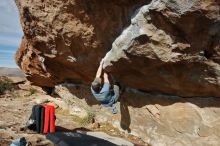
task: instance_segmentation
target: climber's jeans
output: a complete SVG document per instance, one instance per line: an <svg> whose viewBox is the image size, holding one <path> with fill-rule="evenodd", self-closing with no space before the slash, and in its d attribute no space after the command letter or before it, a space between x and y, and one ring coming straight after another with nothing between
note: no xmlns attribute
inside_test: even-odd
<svg viewBox="0 0 220 146"><path fill-rule="evenodd" d="M102 105L106 107L114 107L115 110L114 102L115 104L118 101L119 97L119 86L115 85L113 85L113 90L111 89L111 85L108 83L104 83L102 90L98 93L94 92L94 91L91 87L91 90L94 96L96 97L97 101L101 102Z"/></svg>
<svg viewBox="0 0 220 146"><path fill-rule="evenodd" d="M115 114L119 111L117 109L115 103L118 101L120 92L119 91L119 86L115 85L113 87L113 91L111 97L111 99L106 101L103 101L101 102L103 106L107 107L111 107L112 109L112 113Z"/></svg>
<svg viewBox="0 0 220 146"><path fill-rule="evenodd" d="M109 93L107 94L103 94L106 96L103 96L97 100L101 102L103 106L110 107L112 107L113 104L117 102L119 98L119 93L120 95L119 90L119 86L115 85L113 85L113 90L109 90Z"/></svg>

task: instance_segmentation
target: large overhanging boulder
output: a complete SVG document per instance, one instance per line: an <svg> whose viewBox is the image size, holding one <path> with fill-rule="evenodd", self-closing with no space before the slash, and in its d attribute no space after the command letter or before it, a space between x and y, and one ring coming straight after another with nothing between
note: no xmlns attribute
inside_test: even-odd
<svg viewBox="0 0 220 146"><path fill-rule="evenodd" d="M220 67L219 62L220 52L220 2L213 0L195 0L189 1L153 0L151 4L141 7L135 16L131 20L130 26L124 30L122 34L115 40L112 46L112 50L105 56L105 67L112 72L122 82L128 86L148 91L157 91L184 96L220 96L219 88L220 90Z"/></svg>
<svg viewBox="0 0 220 146"><path fill-rule="evenodd" d="M111 72L120 82L127 86L146 91L159 92L184 96L220 96L220 68L219 64L220 54L220 2L213 0L186 0L182 1L164 0L154 0L148 5L149 1L143 0L72 0L68 1L60 0L36 0L32 1L24 0L17 0L17 4L20 12L22 26L25 34L21 46L16 55L17 63L26 74L29 80L38 85L51 87L57 84L65 81L82 82L87 83L91 82L101 59L105 56L104 66L106 70Z"/></svg>
<svg viewBox="0 0 220 146"><path fill-rule="evenodd" d="M66 81L83 82L88 83L92 81L98 67L100 61L111 48L111 45L115 38L120 34L124 27L128 26L130 22L130 18L136 9L149 2L145 0L140 0L136 1L132 0L36 0L32 1L28 0L15 0L19 9L22 25L24 33L24 37L20 48L17 52L16 57L17 63L26 74L28 79L37 85L42 86L52 87L58 83Z"/></svg>

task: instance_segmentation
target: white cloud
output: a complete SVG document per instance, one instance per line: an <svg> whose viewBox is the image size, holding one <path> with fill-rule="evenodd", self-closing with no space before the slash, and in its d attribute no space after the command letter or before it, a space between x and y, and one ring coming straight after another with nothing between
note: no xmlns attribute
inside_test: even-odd
<svg viewBox="0 0 220 146"><path fill-rule="evenodd" d="M11 46L17 46L17 48L20 44L21 38L23 34L21 28L20 24L19 19L18 11L14 0L0 0L0 37L0 45Z"/></svg>
<svg viewBox="0 0 220 146"><path fill-rule="evenodd" d="M21 37L17 36L13 36L11 35L5 36L0 34L0 45L3 46L1 45L6 46L13 46L18 47L19 46L21 41Z"/></svg>
<svg viewBox="0 0 220 146"><path fill-rule="evenodd" d="M18 10L17 8L14 0L0 0L0 29L0 33L6 32L10 33L14 33L22 35L22 32L20 24Z"/></svg>
<svg viewBox="0 0 220 146"><path fill-rule="evenodd" d="M21 29L18 12L16 5L14 0L0 0L0 44L0 68L1 66L10 67L16 67L15 61L14 59L14 55L16 51L16 48L18 48L20 44L23 33Z"/></svg>

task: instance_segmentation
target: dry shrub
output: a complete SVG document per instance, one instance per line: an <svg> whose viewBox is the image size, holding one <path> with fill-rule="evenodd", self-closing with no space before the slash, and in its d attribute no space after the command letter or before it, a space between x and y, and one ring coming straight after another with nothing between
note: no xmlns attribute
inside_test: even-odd
<svg viewBox="0 0 220 146"><path fill-rule="evenodd" d="M13 85L13 83L7 78L0 78L0 95L6 94L4 93L7 91L13 91L15 89L15 85Z"/></svg>

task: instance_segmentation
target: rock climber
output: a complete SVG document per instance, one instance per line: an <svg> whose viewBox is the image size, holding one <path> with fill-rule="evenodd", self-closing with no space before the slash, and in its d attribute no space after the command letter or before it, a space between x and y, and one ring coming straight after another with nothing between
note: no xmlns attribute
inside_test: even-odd
<svg viewBox="0 0 220 146"><path fill-rule="evenodd" d="M107 74L104 70L103 72L103 59L100 63L100 65L97 71L96 76L94 80L91 85L91 91L93 95L94 95L97 100L97 101L101 102L101 104L105 107L111 107L112 109L112 113L115 114L117 113L117 109L115 105L116 102L118 101L120 93L119 94L120 90L119 85L118 85L115 83L114 83L111 85L108 78L108 72ZM103 77L102 79L102 75L103 73Z"/></svg>

